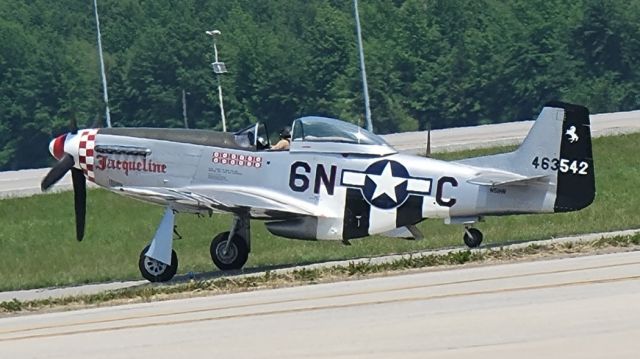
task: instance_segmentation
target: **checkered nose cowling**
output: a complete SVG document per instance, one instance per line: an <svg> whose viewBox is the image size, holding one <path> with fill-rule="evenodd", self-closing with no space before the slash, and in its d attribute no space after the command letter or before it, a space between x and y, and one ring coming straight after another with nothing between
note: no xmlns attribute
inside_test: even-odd
<svg viewBox="0 0 640 359"><path fill-rule="evenodd" d="M95 182L94 161L95 138L98 130L94 129L80 130L77 136L79 136L78 149L77 164L89 181Z"/></svg>
<svg viewBox="0 0 640 359"><path fill-rule="evenodd" d="M51 141L49 145L49 150L54 158L60 160L66 155L70 156L74 159L73 167L81 170L84 176L90 181L95 182L94 161L94 157L95 139L99 129L83 129L74 134L72 133L65 134L58 137Z"/></svg>

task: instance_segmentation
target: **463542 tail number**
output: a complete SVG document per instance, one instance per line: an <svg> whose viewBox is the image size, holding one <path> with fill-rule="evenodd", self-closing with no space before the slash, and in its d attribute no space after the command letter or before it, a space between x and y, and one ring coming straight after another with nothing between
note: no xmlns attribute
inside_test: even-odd
<svg viewBox="0 0 640 359"><path fill-rule="evenodd" d="M585 161L574 160L553 158L541 157L536 156L531 163L533 167L537 169L540 168L543 170L559 171L563 173L571 173L581 175L587 175L588 173L589 164Z"/></svg>

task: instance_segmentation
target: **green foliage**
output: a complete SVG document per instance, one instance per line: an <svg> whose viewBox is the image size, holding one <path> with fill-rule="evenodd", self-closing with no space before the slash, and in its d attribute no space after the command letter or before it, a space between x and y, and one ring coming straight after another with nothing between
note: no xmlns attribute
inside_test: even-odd
<svg viewBox="0 0 640 359"><path fill-rule="evenodd" d="M15 298L13 300L0 302L0 309L4 310L6 312L18 312L22 310L23 310L23 303Z"/></svg>
<svg viewBox="0 0 640 359"><path fill-rule="evenodd" d="M374 126L379 133L459 126L528 119L535 115L543 103L554 98L585 104L594 113L636 109L640 102L640 3L617 0L581 0L570 2L555 0L372 0L359 2ZM363 105L352 2L330 0L294 1L214 0L152 1L122 0L99 0L99 6L113 123L117 126L182 127L182 90L186 91L190 127L222 129L214 76L209 65L213 60L213 42L203 31L216 28L222 31L217 48L229 71L222 79L229 130L238 129L260 119L275 131L299 116L312 114L337 117L363 125ZM0 0L0 170L30 168L52 163L46 148L49 139L66 130L72 118L84 127L104 118L92 2L81 0L48 1L36 0L27 2Z"/></svg>

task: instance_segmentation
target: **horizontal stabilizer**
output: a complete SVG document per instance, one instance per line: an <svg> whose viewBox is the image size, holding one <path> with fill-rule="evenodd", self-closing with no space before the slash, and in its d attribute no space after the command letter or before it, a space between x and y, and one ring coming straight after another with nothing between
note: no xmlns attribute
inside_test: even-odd
<svg viewBox="0 0 640 359"><path fill-rule="evenodd" d="M526 176L519 175L514 173L504 172L482 172L475 177L468 180L467 183L485 186L491 186L493 187L511 185L525 185L537 182L544 182L549 177L548 175Z"/></svg>

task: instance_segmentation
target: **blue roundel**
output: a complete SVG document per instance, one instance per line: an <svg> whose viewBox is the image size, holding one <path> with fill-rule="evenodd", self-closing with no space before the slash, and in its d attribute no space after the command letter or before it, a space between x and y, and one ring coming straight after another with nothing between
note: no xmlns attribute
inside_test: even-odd
<svg viewBox="0 0 640 359"><path fill-rule="evenodd" d="M382 160L372 164L365 170L366 176L364 185L362 192L367 202L376 207L383 209L391 209L400 206L408 198L408 192L407 190L409 174L406 168L398 162L390 160Z"/></svg>

